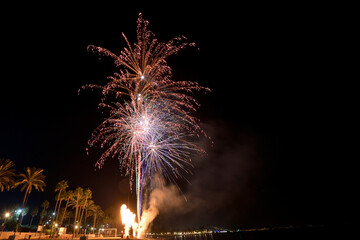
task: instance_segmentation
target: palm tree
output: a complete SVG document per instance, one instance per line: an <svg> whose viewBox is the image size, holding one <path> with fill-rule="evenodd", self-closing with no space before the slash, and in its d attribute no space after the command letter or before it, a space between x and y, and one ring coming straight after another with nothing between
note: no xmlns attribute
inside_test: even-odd
<svg viewBox="0 0 360 240"><path fill-rule="evenodd" d="M62 201L66 201L67 203L68 195L67 191L63 191L60 197L60 203L59 201L58 209L56 215L56 223L57 221L57 224L60 219L62 214L59 212L62 205Z"/></svg>
<svg viewBox="0 0 360 240"><path fill-rule="evenodd" d="M60 209L61 203L61 201L65 198L61 198L63 197L62 194L68 187L68 185L67 181L63 180L61 180L56 186L54 191L57 192L59 192L57 198L54 212L56 213L55 217L57 221L58 216L57 216Z"/></svg>
<svg viewBox="0 0 360 240"><path fill-rule="evenodd" d="M43 208L40 218L40 223L42 223L42 220L44 216L46 209L48 209L49 205L49 201L45 200L41 205L42 209Z"/></svg>
<svg viewBox="0 0 360 240"><path fill-rule="evenodd" d="M79 220L79 225L81 225L82 221L82 219L85 209L87 205L88 199L91 199L92 197L92 191L90 189L86 189L84 193L84 201L82 205L81 206L81 212Z"/></svg>
<svg viewBox="0 0 360 240"><path fill-rule="evenodd" d="M70 211L66 211L66 210L65 208L61 208L60 211L61 218L59 224L59 226L62 226L63 220L68 219L70 218L71 214L71 212ZM64 225L66 225L65 223Z"/></svg>
<svg viewBox="0 0 360 240"><path fill-rule="evenodd" d="M96 222L97 218L105 216L104 215L104 213L99 205L93 205L91 209L92 213L94 217L93 224L93 232L94 234L94 230L96 227Z"/></svg>
<svg viewBox="0 0 360 240"><path fill-rule="evenodd" d="M22 222L25 215L26 217L27 213L28 215L29 209L28 207L23 207L19 216L20 220L21 218L20 223L20 227L22 224Z"/></svg>
<svg viewBox="0 0 360 240"><path fill-rule="evenodd" d="M41 169L26 167L25 170L25 175L24 173L20 173L19 175L20 179L13 185L13 189L22 184L21 191L23 191L26 189L22 205L24 207L32 190L33 186L37 191L39 191L43 192L46 185L44 181L45 177L42 172L43 172L43 169Z"/></svg>
<svg viewBox="0 0 360 240"><path fill-rule="evenodd" d="M33 220L34 217L38 214L39 208L36 206L37 207L33 207L30 212L31 216L30 226L29 224L30 228L31 227Z"/></svg>
<svg viewBox="0 0 360 240"><path fill-rule="evenodd" d="M48 200L44 200L46 201L42 202L41 207L43 208L42 212L40 216L40 219L39 224L43 224L44 223L43 220L44 217L47 213L47 211L46 211L49 207L49 202ZM43 232L44 228L42 228L40 233L40 237L42 232Z"/></svg>
<svg viewBox="0 0 360 240"><path fill-rule="evenodd" d="M65 208L60 221L59 226L61 226L65 217L66 217L66 212L69 205L70 201L72 201L74 197L74 192L70 190L71 191L66 191L65 194L67 200L66 203Z"/></svg>
<svg viewBox="0 0 360 240"><path fill-rule="evenodd" d="M79 187L75 189L74 194L74 199L72 204L75 208L75 213L74 224L74 228L73 235L75 235L75 228L77 224L76 223L77 220L79 207L84 194L84 192L83 188Z"/></svg>
<svg viewBox="0 0 360 240"><path fill-rule="evenodd" d="M5 188L8 192L13 185L15 183L14 178L16 174L15 175L15 170L14 168L15 164L9 159L0 159L0 191L3 192Z"/></svg>
<svg viewBox="0 0 360 240"><path fill-rule="evenodd" d="M69 211L66 213L69 215L64 218L64 222L66 217L67 219L67 224L69 227L71 224L72 219L76 218L75 217L75 211ZM65 225L66 227L66 224L64 224Z"/></svg>
<svg viewBox="0 0 360 240"><path fill-rule="evenodd" d="M95 205L94 201L93 200L89 200L85 206L85 212L84 221L85 231L86 229L87 218L91 215L89 214L87 214L91 212L91 208L92 210ZM86 235L86 230L85 233Z"/></svg>
<svg viewBox="0 0 360 240"><path fill-rule="evenodd" d="M43 172L43 169L41 169L26 167L25 170L25 174L21 173L18 175L20 178L13 186L12 188L16 188L18 186L22 185L21 190L22 191L26 190L25 191L25 193L22 205L23 209L26 205L26 203L31 192L33 187L38 191L42 191L43 192L46 185L44 182L45 177L42 172ZM21 223L20 216L14 232L14 234L17 232L19 224Z"/></svg>

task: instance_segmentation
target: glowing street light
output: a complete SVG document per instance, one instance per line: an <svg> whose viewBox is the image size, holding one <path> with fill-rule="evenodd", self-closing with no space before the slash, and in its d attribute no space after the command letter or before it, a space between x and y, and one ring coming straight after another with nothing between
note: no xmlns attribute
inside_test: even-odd
<svg viewBox="0 0 360 240"><path fill-rule="evenodd" d="M8 213L7 211L5 214L5 220L3 224L1 225L4 226L5 226L5 224L7 220L7 219L10 215L9 211ZM4 229L5 228L2 228L0 233L0 237L1 237L2 233Z"/></svg>

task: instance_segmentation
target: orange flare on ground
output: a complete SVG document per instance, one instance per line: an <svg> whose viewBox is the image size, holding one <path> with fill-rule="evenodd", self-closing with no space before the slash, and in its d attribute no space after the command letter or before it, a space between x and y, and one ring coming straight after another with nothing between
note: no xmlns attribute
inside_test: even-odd
<svg viewBox="0 0 360 240"><path fill-rule="evenodd" d="M125 204L123 204L120 210L122 223L124 226L124 237L129 237L127 236L132 237L130 236L129 236L130 228L134 229L133 230L133 237L135 237L138 226L138 225L135 221L135 217L136 215L130 211Z"/></svg>

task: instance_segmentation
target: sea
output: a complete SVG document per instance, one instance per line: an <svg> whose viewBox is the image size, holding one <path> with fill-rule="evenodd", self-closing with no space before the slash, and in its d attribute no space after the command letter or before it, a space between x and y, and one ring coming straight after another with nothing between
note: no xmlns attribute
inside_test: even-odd
<svg viewBox="0 0 360 240"><path fill-rule="evenodd" d="M182 235L160 236L162 235L147 237L151 239L166 240L264 240L301 240L344 239L354 239L358 230L358 225L333 225L327 226L322 226L300 227L274 229L258 230L249 231L249 230L242 231L226 232L218 232L197 234L187 235Z"/></svg>
<svg viewBox="0 0 360 240"><path fill-rule="evenodd" d="M178 235L164 236L158 235L160 236L154 236L150 237L150 239L167 240L234 240L243 239L240 233L238 232L231 232L226 233L203 233L199 234L183 235Z"/></svg>

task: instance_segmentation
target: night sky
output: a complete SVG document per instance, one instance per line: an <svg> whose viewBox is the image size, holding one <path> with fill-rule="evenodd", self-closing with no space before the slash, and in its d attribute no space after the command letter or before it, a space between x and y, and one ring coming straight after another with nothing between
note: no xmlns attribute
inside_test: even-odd
<svg viewBox="0 0 360 240"><path fill-rule="evenodd" d="M95 90L78 91L83 85L91 83L102 84L115 68L111 60L86 51L89 44L103 47L117 53L127 45L121 35L123 31L131 42L136 38L136 22L139 11L150 23L150 28L161 42L182 34L197 44L197 48L189 48L168 59L176 80L192 80L212 89L211 93L195 95L202 107L195 114L202 121L202 126L215 142L214 146L200 138L207 152L205 156L195 158L193 174L187 177L191 183L179 182L186 199L177 210L163 210L155 221L159 229L218 226L232 228L339 223L349 222L354 213L355 199L355 156L354 127L355 95L339 65L333 64L336 53L332 29L337 26L332 20L317 17L314 11L301 12L294 7L221 5L194 6L187 3L177 7L154 5L90 5L83 6L40 6L8 7L2 17L1 43L0 128L0 157L13 159L19 172L26 166L43 167L47 186L44 193L31 192L28 205L35 206L47 199L54 205L54 187L59 180L67 179L71 189L89 187L93 192L93 200L103 208L117 207L129 200L135 211L134 192L129 198L128 179L122 175L115 160L109 159L102 170L96 170L94 165L100 153L86 155L87 140L104 117L97 108L101 93ZM9 205L21 204L23 194L18 189L0 193L0 210Z"/></svg>

